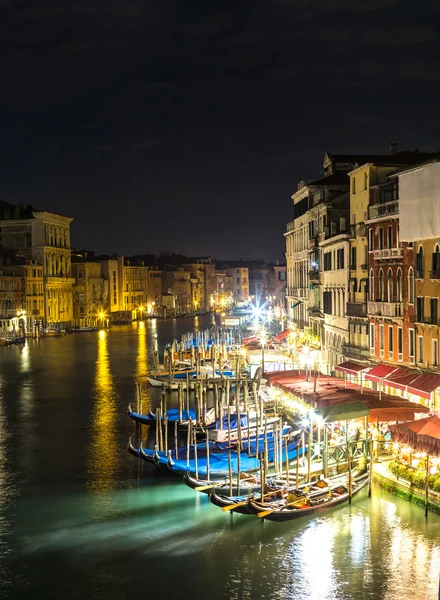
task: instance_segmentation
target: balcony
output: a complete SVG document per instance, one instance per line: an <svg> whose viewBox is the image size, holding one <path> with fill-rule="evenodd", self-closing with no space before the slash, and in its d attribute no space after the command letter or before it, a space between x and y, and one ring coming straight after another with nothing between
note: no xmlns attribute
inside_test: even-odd
<svg viewBox="0 0 440 600"><path fill-rule="evenodd" d="M319 306L311 306L307 308L310 317L322 317L324 316Z"/></svg>
<svg viewBox="0 0 440 600"><path fill-rule="evenodd" d="M294 221L290 221L292 222L287 223L286 230L288 232L292 231L294 228Z"/></svg>
<svg viewBox="0 0 440 600"><path fill-rule="evenodd" d="M416 269L415 272L415 278L418 279L423 280L424 278L424 269Z"/></svg>
<svg viewBox="0 0 440 600"><path fill-rule="evenodd" d="M348 302L346 306L346 316L361 317L366 317L367 313L366 312L366 303L364 302Z"/></svg>
<svg viewBox="0 0 440 600"><path fill-rule="evenodd" d="M361 263L360 269L361 267L361 270L367 271L368 269L368 264L366 263L362 264Z"/></svg>
<svg viewBox="0 0 440 600"><path fill-rule="evenodd" d="M295 297L300 298L304 298L308 297L308 288L292 288L292 295Z"/></svg>
<svg viewBox="0 0 440 600"><path fill-rule="evenodd" d="M436 280L440 279L440 270L437 269L437 270L430 271L430 279L432 280Z"/></svg>
<svg viewBox="0 0 440 600"><path fill-rule="evenodd" d="M19 316L17 315L18 309L16 308L6 308L0 310L0 315L4 318L13 318Z"/></svg>
<svg viewBox="0 0 440 600"><path fill-rule="evenodd" d="M393 200L393 201L371 205L368 208L368 216L369 220L376 219L388 216L395 215L399 213L399 205L397 200Z"/></svg>
<svg viewBox="0 0 440 600"><path fill-rule="evenodd" d="M412 322L429 325L433 325L435 326L440 325L440 322L436 317L417 315L414 316L414 321Z"/></svg>
<svg viewBox="0 0 440 600"><path fill-rule="evenodd" d="M374 259L377 261L384 260L401 259L403 256L403 248L386 248L378 250L374 250L372 251Z"/></svg>
<svg viewBox="0 0 440 600"><path fill-rule="evenodd" d="M367 306L367 312L368 316L396 317L403 318L404 311L403 306L403 302L398 302L368 301Z"/></svg>
<svg viewBox="0 0 440 600"><path fill-rule="evenodd" d="M352 344L342 344L342 351L344 356L349 359L353 359L364 360L369 358L370 354L368 346L359 346Z"/></svg>

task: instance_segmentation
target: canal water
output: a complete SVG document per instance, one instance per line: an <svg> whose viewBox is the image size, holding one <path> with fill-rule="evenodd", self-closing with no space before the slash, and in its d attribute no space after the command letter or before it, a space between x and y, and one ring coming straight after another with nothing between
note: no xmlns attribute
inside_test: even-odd
<svg viewBox="0 0 440 600"><path fill-rule="evenodd" d="M209 504L208 498L185 487L179 478L131 457L126 450L128 435L134 435L135 427L126 414L127 403L134 399L136 376L145 376L152 361L153 335L157 333L160 346L194 327L206 327L211 321L207 318L154 321L113 328L107 332L79 333L32 342L23 347L0 348L0 598L110 600L157 598L163 600L183 598L235 599L392 600L437 600L440 563L440 517L431 513L426 521L422 509L374 488L371 499L364 492L349 505L318 516L283 524L263 522L251 517L228 514ZM152 407L159 399L152 396Z"/></svg>

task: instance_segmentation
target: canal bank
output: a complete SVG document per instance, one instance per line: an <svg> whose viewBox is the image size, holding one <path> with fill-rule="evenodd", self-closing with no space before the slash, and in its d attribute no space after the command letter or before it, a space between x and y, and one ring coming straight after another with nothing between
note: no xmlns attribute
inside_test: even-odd
<svg viewBox="0 0 440 600"><path fill-rule="evenodd" d="M396 476L389 469L392 459L383 460L379 459L379 461L373 463L373 483L390 493L419 506L425 507L425 491L415 486L411 482ZM440 493L433 490L429 490L428 497L428 510L440 514Z"/></svg>
<svg viewBox="0 0 440 600"><path fill-rule="evenodd" d="M194 493L166 469L158 469L135 459L126 452L127 439L136 429L126 413L127 403L135 398L135 379L146 376L153 358L153 334L157 333L160 347L194 327L207 327L211 321L196 320L115 327L101 337L95 332L46 340L3 349L0 363L0 596L13 599L119 600L147 594L165 600L192 597L201 589L210 600L276 598L300 598L304 600L407 600L409 590L418 590L417 600L436 599L440 561L440 516L431 513L427 522L422 508L391 495L374 484L371 499L365 490L352 503L314 518L305 518L288 524L262 523L244 516L226 514L211 505L204 495ZM151 392L150 401L154 409L160 402L160 393ZM154 432L144 429L147 445L152 446Z"/></svg>

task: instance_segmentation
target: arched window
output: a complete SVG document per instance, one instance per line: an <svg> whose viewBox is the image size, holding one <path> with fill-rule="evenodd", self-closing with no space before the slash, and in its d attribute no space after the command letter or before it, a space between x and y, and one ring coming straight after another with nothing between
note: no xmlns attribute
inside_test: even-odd
<svg viewBox="0 0 440 600"><path fill-rule="evenodd" d="M436 279L440 278L440 251L439 246L440 245L436 244L432 256L432 267L431 278Z"/></svg>
<svg viewBox="0 0 440 600"><path fill-rule="evenodd" d="M424 272L424 259L423 248L424 247L420 246L416 256L416 278L421 279L423 279L424 275L423 270Z"/></svg>
<svg viewBox="0 0 440 600"><path fill-rule="evenodd" d="M414 304L415 291L414 288L414 273L412 267L410 267L408 271L408 301L410 304Z"/></svg>
<svg viewBox="0 0 440 600"><path fill-rule="evenodd" d="M393 277L392 270L390 269L388 270L387 279L387 301L392 303L393 299Z"/></svg>
<svg viewBox="0 0 440 600"><path fill-rule="evenodd" d="M369 280L369 297L370 301L374 301L375 300L374 289L374 273L373 269L370 269Z"/></svg>
<svg viewBox="0 0 440 600"><path fill-rule="evenodd" d="M384 299L384 276L383 271L381 268L379 275L379 300L383 301Z"/></svg>
<svg viewBox="0 0 440 600"><path fill-rule="evenodd" d="M402 272L400 268L399 267L397 272L396 287L396 292L397 300L398 302L402 302L402 298L403 294L402 289Z"/></svg>

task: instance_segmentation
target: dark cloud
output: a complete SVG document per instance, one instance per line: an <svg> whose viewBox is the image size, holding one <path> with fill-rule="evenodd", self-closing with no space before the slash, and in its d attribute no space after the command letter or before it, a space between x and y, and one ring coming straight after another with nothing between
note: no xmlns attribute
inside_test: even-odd
<svg viewBox="0 0 440 600"><path fill-rule="evenodd" d="M74 217L74 244L124 252L176 249L192 254L281 256L283 251L283 228L291 216L290 198L299 179L318 174L324 150L386 151L392 138L409 148L431 146L440 136L436 101L439 91L439 7L436 1L378 0L234 0L216 4L199 0L162 0L156 3L140 0L14 1L0 0L0 159L0 194L4 197L65 212Z"/></svg>

